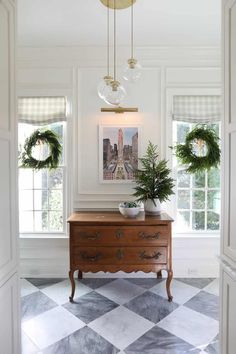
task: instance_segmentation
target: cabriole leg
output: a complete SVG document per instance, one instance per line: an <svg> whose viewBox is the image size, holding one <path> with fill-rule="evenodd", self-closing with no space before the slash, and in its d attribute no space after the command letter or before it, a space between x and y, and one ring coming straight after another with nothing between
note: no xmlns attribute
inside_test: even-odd
<svg viewBox="0 0 236 354"><path fill-rule="evenodd" d="M73 300L75 292L75 285L74 274L74 270L70 270L69 272L69 276L71 284L71 296L69 298L70 302L73 302Z"/></svg>
<svg viewBox="0 0 236 354"><path fill-rule="evenodd" d="M168 271L168 276L166 282L166 287L168 299L169 302L172 302L173 296L171 295L170 286L173 276L173 271L171 270Z"/></svg>
<svg viewBox="0 0 236 354"><path fill-rule="evenodd" d="M161 270L157 272L157 279L162 279L162 271Z"/></svg>

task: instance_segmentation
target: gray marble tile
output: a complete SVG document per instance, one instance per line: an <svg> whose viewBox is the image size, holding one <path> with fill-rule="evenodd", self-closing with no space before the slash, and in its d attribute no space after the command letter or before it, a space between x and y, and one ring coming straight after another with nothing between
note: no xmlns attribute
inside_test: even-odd
<svg viewBox="0 0 236 354"><path fill-rule="evenodd" d="M179 281L181 281L185 283L186 284L193 286L197 288L202 289L212 282L215 279L213 278L175 278Z"/></svg>
<svg viewBox="0 0 236 354"><path fill-rule="evenodd" d="M68 303L62 306L66 309L72 313L77 317L83 321L83 322L88 323L92 321L119 306L117 304L105 297L93 291L85 295L75 299L73 303Z"/></svg>
<svg viewBox="0 0 236 354"><path fill-rule="evenodd" d="M81 283L93 289L96 289L104 285L116 280L116 278L87 278L79 280Z"/></svg>
<svg viewBox="0 0 236 354"><path fill-rule="evenodd" d="M124 351L127 354L160 354L197 354L201 351L198 349L193 347L193 346L177 337L166 331L156 326L155 326L138 339L133 343L127 347Z"/></svg>
<svg viewBox="0 0 236 354"><path fill-rule="evenodd" d="M27 278L27 280L35 286L39 288L40 289L42 289L49 286L60 282L66 279L64 278Z"/></svg>
<svg viewBox="0 0 236 354"><path fill-rule="evenodd" d="M213 341L205 348L205 352L211 354L218 354L219 352L219 335L217 335Z"/></svg>
<svg viewBox="0 0 236 354"><path fill-rule="evenodd" d="M58 342L45 349L42 354L117 354L119 350L106 340L91 329L87 327L84 327Z"/></svg>
<svg viewBox="0 0 236 354"><path fill-rule="evenodd" d="M217 320L219 319L219 297L201 290L196 296L195 296L183 305L203 314Z"/></svg>
<svg viewBox="0 0 236 354"><path fill-rule="evenodd" d="M50 299L45 295L39 291L37 291L32 294L25 296L21 298L21 309L22 321L28 320L40 314L57 306L58 306L55 302Z"/></svg>
<svg viewBox="0 0 236 354"><path fill-rule="evenodd" d="M163 281L164 281L163 279L151 278L127 278L126 280L145 289L149 289L154 286Z"/></svg>
<svg viewBox="0 0 236 354"><path fill-rule="evenodd" d="M171 303L166 299L160 296L148 291L130 301L126 304L124 306L132 311L149 320L156 323L163 319L178 307L177 303L171 302Z"/></svg>

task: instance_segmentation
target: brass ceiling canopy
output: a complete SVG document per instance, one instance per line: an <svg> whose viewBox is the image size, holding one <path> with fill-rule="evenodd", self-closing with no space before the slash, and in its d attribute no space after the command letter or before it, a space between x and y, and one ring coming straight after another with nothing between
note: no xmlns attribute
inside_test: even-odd
<svg viewBox="0 0 236 354"><path fill-rule="evenodd" d="M122 107L107 107L105 108L101 108L101 112L105 112L108 113L112 112L120 114L127 112L138 112L138 108L134 108L126 107L128 108Z"/></svg>
<svg viewBox="0 0 236 354"><path fill-rule="evenodd" d="M116 9L124 9L129 7L137 1L135 0L115 0L117 1L111 0L100 0L103 5L112 9L114 9L114 1L116 4Z"/></svg>

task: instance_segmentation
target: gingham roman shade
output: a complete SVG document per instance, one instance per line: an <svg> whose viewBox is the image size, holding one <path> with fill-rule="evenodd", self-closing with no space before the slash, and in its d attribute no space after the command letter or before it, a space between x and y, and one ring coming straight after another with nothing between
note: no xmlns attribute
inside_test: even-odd
<svg viewBox="0 0 236 354"><path fill-rule="evenodd" d="M38 125L42 125L66 120L66 101L65 97L20 97L18 100L18 116L19 122L33 124Z"/></svg>
<svg viewBox="0 0 236 354"><path fill-rule="evenodd" d="M207 123L221 120L221 96L211 95L206 96L194 95L176 95L173 99L173 120L180 121L190 122L195 123Z"/></svg>

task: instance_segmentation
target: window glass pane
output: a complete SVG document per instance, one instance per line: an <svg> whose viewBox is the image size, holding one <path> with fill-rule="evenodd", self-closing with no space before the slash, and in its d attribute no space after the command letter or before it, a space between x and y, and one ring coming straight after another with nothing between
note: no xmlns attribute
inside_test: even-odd
<svg viewBox="0 0 236 354"><path fill-rule="evenodd" d="M32 232L34 231L33 220L34 222L33 212L26 211L26 212L21 211L19 215L19 227L22 233L23 232Z"/></svg>
<svg viewBox="0 0 236 354"><path fill-rule="evenodd" d="M215 211L220 212L220 191L218 190L211 190L206 194L208 194L207 199L208 206L207 208Z"/></svg>
<svg viewBox="0 0 236 354"><path fill-rule="evenodd" d="M57 168L57 169L49 171L49 188L54 189L62 188L63 174L63 169L61 168Z"/></svg>
<svg viewBox="0 0 236 354"><path fill-rule="evenodd" d="M177 215L178 225L179 228L184 231L184 230L188 230L190 227L190 211L179 211Z"/></svg>
<svg viewBox="0 0 236 354"><path fill-rule="evenodd" d="M31 169L27 169L21 168L19 170L19 188L22 189L32 189L33 187L33 171Z"/></svg>
<svg viewBox="0 0 236 354"><path fill-rule="evenodd" d="M205 209L205 191L195 190L193 190L192 204L192 208L195 209Z"/></svg>
<svg viewBox="0 0 236 354"><path fill-rule="evenodd" d="M220 188L220 169L213 168L208 171L208 188Z"/></svg>
<svg viewBox="0 0 236 354"><path fill-rule="evenodd" d="M205 172L198 172L193 175L193 187L198 188L205 188Z"/></svg>
<svg viewBox="0 0 236 354"><path fill-rule="evenodd" d="M37 232L39 232L46 231L48 226L48 215L47 211L35 211L34 214L35 223L35 227L34 231Z"/></svg>
<svg viewBox="0 0 236 354"><path fill-rule="evenodd" d="M190 124L188 123L177 123L177 142L180 143L184 143L186 135L190 130Z"/></svg>
<svg viewBox="0 0 236 354"><path fill-rule="evenodd" d="M41 211L42 210L47 210L48 208L48 191L46 190L35 190L34 193L34 209L37 210Z"/></svg>
<svg viewBox="0 0 236 354"><path fill-rule="evenodd" d="M61 190L49 190L49 209L52 210L61 210L62 208L62 194Z"/></svg>
<svg viewBox="0 0 236 354"><path fill-rule="evenodd" d="M56 212L53 211L49 212L49 226L51 231L63 231L63 217L61 212Z"/></svg>
<svg viewBox="0 0 236 354"><path fill-rule="evenodd" d="M207 229L210 230L219 230L220 224L220 217L219 213L212 212L208 211L210 212L207 212Z"/></svg>
<svg viewBox="0 0 236 354"><path fill-rule="evenodd" d="M193 218L192 222L193 226L193 230L204 230L205 228L205 212L200 212L194 211L192 214L192 218Z"/></svg>
<svg viewBox="0 0 236 354"><path fill-rule="evenodd" d="M20 211L33 210L33 191L31 190L20 190L19 193L19 209Z"/></svg>
<svg viewBox="0 0 236 354"><path fill-rule="evenodd" d="M181 209L189 209L190 207L190 191L188 190L179 190L178 193L178 208Z"/></svg>
<svg viewBox="0 0 236 354"><path fill-rule="evenodd" d="M42 169L44 170L34 171L34 188L37 189L46 189L48 188L48 184L47 177L48 173L47 169Z"/></svg>
<svg viewBox="0 0 236 354"><path fill-rule="evenodd" d="M183 170L179 170L178 173L177 182L178 180L178 187L182 188L187 187L187 188L190 187L190 175L185 172L187 171Z"/></svg>

